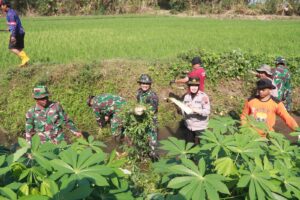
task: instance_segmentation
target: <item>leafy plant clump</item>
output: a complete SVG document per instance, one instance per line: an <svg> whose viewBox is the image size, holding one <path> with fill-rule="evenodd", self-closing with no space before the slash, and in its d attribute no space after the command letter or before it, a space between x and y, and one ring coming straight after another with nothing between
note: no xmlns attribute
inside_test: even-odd
<svg viewBox="0 0 300 200"><path fill-rule="evenodd" d="M41 144L39 137L37 135L33 137L31 145L27 143L24 139L20 138L18 143L20 147L15 153L0 156L0 173L1 177L0 198L13 200L18 199L68 199L72 200L79 199L133 199L126 176L123 172L121 168L125 164L125 159L117 159L114 150L108 157L100 148L103 144L94 140L91 136L87 141L80 139L72 145L68 145L64 142L59 145L55 145L50 143Z"/></svg>
<svg viewBox="0 0 300 200"><path fill-rule="evenodd" d="M190 199L194 200L209 199L247 199L251 200L258 199L300 199L300 170L299 166L300 156L299 148L295 145L291 145L289 141L280 134L273 132L267 132L267 138L262 138L256 133L257 128L264 130L264 125L250 120L249 124L238 127L233 119L229 118L218 118L210 120L210 128L201 137L201 144L195 147L191 144L175 138L170 138L162 142L162 149L168 152L167 157L159 162L155 164L154 170L162 175L160 185L169 189L164 193L155 196L170 199Z"/></svg>
<svg viewBox="0 0 300 200"><path fill-rule="evenodd" d="M153 119L155 114L149 105L142 105L131 103L126 106L122 111L121 116L123 120L123 124L124 130L123 134L128 137L129 143L124 147L126 152L128 152L129 157L133 160L141 160L141 158L145 157L150 154L151 149L149 145L150 139L149 131L153 130L155 128ZM141 109L144 110L140 113L135 113L135 109Z"/></svg>

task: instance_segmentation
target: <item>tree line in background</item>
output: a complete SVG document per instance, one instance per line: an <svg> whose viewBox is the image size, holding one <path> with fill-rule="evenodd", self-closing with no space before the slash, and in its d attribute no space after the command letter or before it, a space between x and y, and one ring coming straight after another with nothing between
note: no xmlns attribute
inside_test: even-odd
<svg viewBox="0 0 300 200"><path fill-rule="evenodd" d="M253 15L267 14L288 15L300 15L300 0L121 0L123 1L115 0L12 0L13 7L20 11L22 14L48 15L80 15L103 14L113 14L136 13L142 13L148 10L159 9L165 9L169 10L173 13L183 12L187 11L193 14L220 14L225 13Z"/></svg>

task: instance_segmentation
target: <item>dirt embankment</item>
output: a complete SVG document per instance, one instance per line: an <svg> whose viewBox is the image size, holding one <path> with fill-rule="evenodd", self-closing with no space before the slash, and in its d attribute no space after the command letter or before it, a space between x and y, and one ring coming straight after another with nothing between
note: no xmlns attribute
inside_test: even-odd
<svg viewBox="0 0 300 200"><path fill-rule="evenodd" d="M7 134L8 134L4 129L0 128L0 145L4 145L3 146L7 145L8 141L7 140Z"/></svg>

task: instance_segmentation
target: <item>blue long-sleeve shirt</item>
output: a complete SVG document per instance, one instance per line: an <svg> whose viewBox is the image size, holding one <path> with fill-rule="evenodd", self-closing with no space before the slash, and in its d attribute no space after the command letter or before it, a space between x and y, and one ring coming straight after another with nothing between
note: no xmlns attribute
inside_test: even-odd
<svg viewBox="0 0 300 200"><path fill-rule="evenodd" d="M10 32L13 37L16 37L16 35L21 35L25 33L24 28L22 26L21 21L18 15L15 10L14 10L10 8L9 9L6 15L7 23Z"/></svg>

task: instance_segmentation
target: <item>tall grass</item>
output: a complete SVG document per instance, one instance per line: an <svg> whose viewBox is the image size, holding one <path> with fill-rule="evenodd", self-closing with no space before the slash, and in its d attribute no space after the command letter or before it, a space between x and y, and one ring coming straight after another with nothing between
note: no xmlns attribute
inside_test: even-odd
<svg viewBox="0 0 300 200"><path fill-rule="evenodd" d="M214 52L221 52L238 48L246 52L248 51L273 55L281 55L285 56L298 55L300 51L300 20L294 20L287 21L281 20L263 21L249 20L222 20L199 18L173 17L152 16L85 16L81 17L52 17L30 18L22 18L23 23L26 30L25 46L32 63L60 63L83 62L106 59L116 58L150 60L165 59L172 59L180 52L195 48L202 48ZM16 57L7 51L8 34L2 32L0 35L0 68L5 68L16 65L20 62ZM0 27L5 29L5 24L4 19L0 19Z"/></svg>

